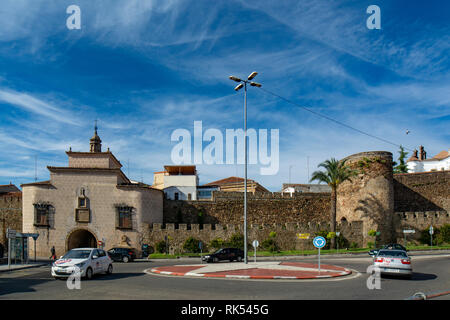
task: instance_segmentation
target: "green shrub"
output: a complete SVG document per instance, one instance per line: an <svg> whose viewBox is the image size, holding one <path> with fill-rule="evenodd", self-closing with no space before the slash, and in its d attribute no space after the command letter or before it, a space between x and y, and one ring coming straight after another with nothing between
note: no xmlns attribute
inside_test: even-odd
<svg viewBox="0 0 450 320"><path fill-rule="evenodd" d="M272 253L277 252L279 252L279 250L278 246L273 238L269 238L265 240L264 240L261 245L263 249Z"/></svg>
<svg viewBox="0 0 450 320"><path fill-rule="evenodd" d="M446 224L439 228L439 233L437 237L438 241L438 243L450 243L450 224Z"/></svg>
<svg viewBox="0 0 450 320"><path fill-rule="evenodd" d="M244 235L239 233L236 233L231 236L231 238L224 244L227 246L235 248L244 249Z"/></svg>
<svg viewBox="0 0 450 320"><path fill-rule="evenodd" d="M190 237L186 239L184 245L183 243L183 248L185 252L193 253L197 253L201 252L199 245L200 240L196 239L192 237Z"/></svg>
<svg viewBox="0 0 450 320"><path fill-rule="evenodd" d="M420 234L419 241L419 242L423 244L430 245L431 236L429 233L429 228L425 228L427 229L422 230ZM441 241L440 230L439 228L433 227L434 231L433 237L433 245L438 245L440 242Z"/></svg>
<svg viewBox="0 0 450 320"><path fill-rule="evenodd" d="M368 231L368 235L371 236L375 237L376 235L376 230L372 230L374 229Z"/></svg>
<svg viewBox="0 0 450 320"><path fill-rule="evenodd" d="M352 242L350 246L351 249L354 249L358 248L358 244L356 242Z"/></svg>
<svg viewBox="0 0 450 320"><path fill-rule="evenodd" d="M165 253L166 251L166 242L163 240L162 240L157 243L156 242L155 248L156 246L156 251L159 253Z"/></svg>
<svg viewBox="0 0 450 320"><path fill-rule="evenodd" d="M339 248L345 248L349 247L349 242L346 238L341 235L343 234L340 234L340 235L336 237L336 243L338 244Z"/></svg>
<svg viewBox="0 0 450 320"><path fill-rule="evenodd" d="M336 237L336 233L334 232L328 232L327 237L326 238L328 239L332 239Z"/></svg>
<svg viewBox="0 0 450 320"><path fill-rule="evenodd" d="M222 248L224 245L224 240L220 238L216 238L212 240L209 245L211 248L218 249Z"/></svg>
<svg viewBox="0 0 450 320"><path fill-rule="evenodd" d="M367 241L368 248L374 248L374 242L370 241L368 243Z"/></svg>

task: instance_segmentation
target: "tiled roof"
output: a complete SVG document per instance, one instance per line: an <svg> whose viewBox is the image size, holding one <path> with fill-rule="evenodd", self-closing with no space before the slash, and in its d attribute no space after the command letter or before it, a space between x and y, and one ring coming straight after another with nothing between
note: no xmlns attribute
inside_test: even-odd
<svg viewBox="0 0 450 320"><path fill-rule="evenodd" d="M440 160L446 159L446 158L450 156L450 155L449 151L445 150L442 151L433 157L433 159Z"/></svg>
<svg viewBox="0 0 450 320"><path fill-rule="evenodd" d="M46 181L37 182L31 183L21 184L22 187L25 186L42 185L51 185L50 180L48 180Z"/></svg>
<svg viewBox="0 0 450 320"><path fill-rule="evenodd" d="M19 192L20 192L20 188L19 190L14 184L10 184L8 185L0 185L0 193Z"/></svg>
<svg viewBox="0 0 450 320"><path fill-rule="evenodd" d="M227 184L238 183L244 182L244 178L236 177L229 177L227 178L205 184L204 186L209 186L211 185L218 186ZM249 182L254 182L253 180L249 179L246 180Z"/></svg>

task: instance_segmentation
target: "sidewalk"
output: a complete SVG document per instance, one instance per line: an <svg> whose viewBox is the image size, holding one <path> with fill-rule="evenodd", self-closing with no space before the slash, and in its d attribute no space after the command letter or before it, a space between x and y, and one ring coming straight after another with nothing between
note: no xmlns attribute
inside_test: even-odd
<svg viewBox="0 0 450 320"><path fill-rule="evenodd" d="M13 259L11 263L10 267L8 267L8 262L7 258L3 258L1 259L0 260L0 272L6 272L19 270L31 268L34 268L42 266L50 265L52 261L43 259L41 260L37 259L36 263L35 261L30 261L26 264L19 263L15 264Z"/></svg>

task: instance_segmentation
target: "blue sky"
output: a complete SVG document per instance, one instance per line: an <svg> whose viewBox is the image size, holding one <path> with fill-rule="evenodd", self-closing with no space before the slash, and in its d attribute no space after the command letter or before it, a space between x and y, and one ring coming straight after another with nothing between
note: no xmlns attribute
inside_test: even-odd
<svg viewBox="0 0 450 320"><path fill-rule="evenodd" d="M204 128L237 129L243 126L243 93L233 92L235 84L228 79L229 74L244 77L254 71L260 72L256 79L264 88L305 106L364 131L412 149L424 144L429 157L450 147L450 16L450 3L446 1L299 1L193 1L185 0L43 1L3 0L0 8L0 185L12 182L17 185L34 181L36 156L38 180L49 179L46 165L67 166L66 150L87 151L95 119L99 120L99 132L105 151L108 146L124 166L123 171L133 179L151 183L154 171L160 171L165 164L171 164L171 133L178 128L193 130L194 121L202 120ZM248 127L258 129L280 129L280 170L276 176L261 176L258 165L249 166L249 176L273 191L278 191L283 183L288 181L291 166L291 182L306 183L308 174L315 170L320 162L333 157L338 159L357 152L376 150L392 151L398 158L397 147L355 132L302 110L256 88L248 91ZM199 165L201 184L230 176L243 176L243 165ZM81 6L82 30L68 30L66 8L72 4ZM381 30L368 30L366 8L374 3L381 8Z"/></svg>

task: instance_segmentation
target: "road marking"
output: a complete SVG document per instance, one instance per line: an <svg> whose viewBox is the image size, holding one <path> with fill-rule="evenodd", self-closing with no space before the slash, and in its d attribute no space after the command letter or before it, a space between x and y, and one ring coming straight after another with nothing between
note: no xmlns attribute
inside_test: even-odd
<svg viewBox="0 0 450 320"><path fill-rule="evenodd" d="M253 281L276 282L294 283L305 282L317 282L340 281L344 281L358 278L363 274L356 270L349 268L345 268L353 273L343 277L331 277L327 276L322 278L306 279L299 279L295 277L285 277L279 276L280 278L264 279L251 278L250 276L228 275L224 277L213 277L209 276L207 277L202 274L192 274L188 277L186 273L184 277L175 277L171 275L167 274L157 273L152 272L153 269L144 269L142 272L152 276L169 277L175 279L181 279L185 278L189 279L193 279L194 277L198 279L208 279L221 280L228 281L226 280L241 281Z"/></svg>

